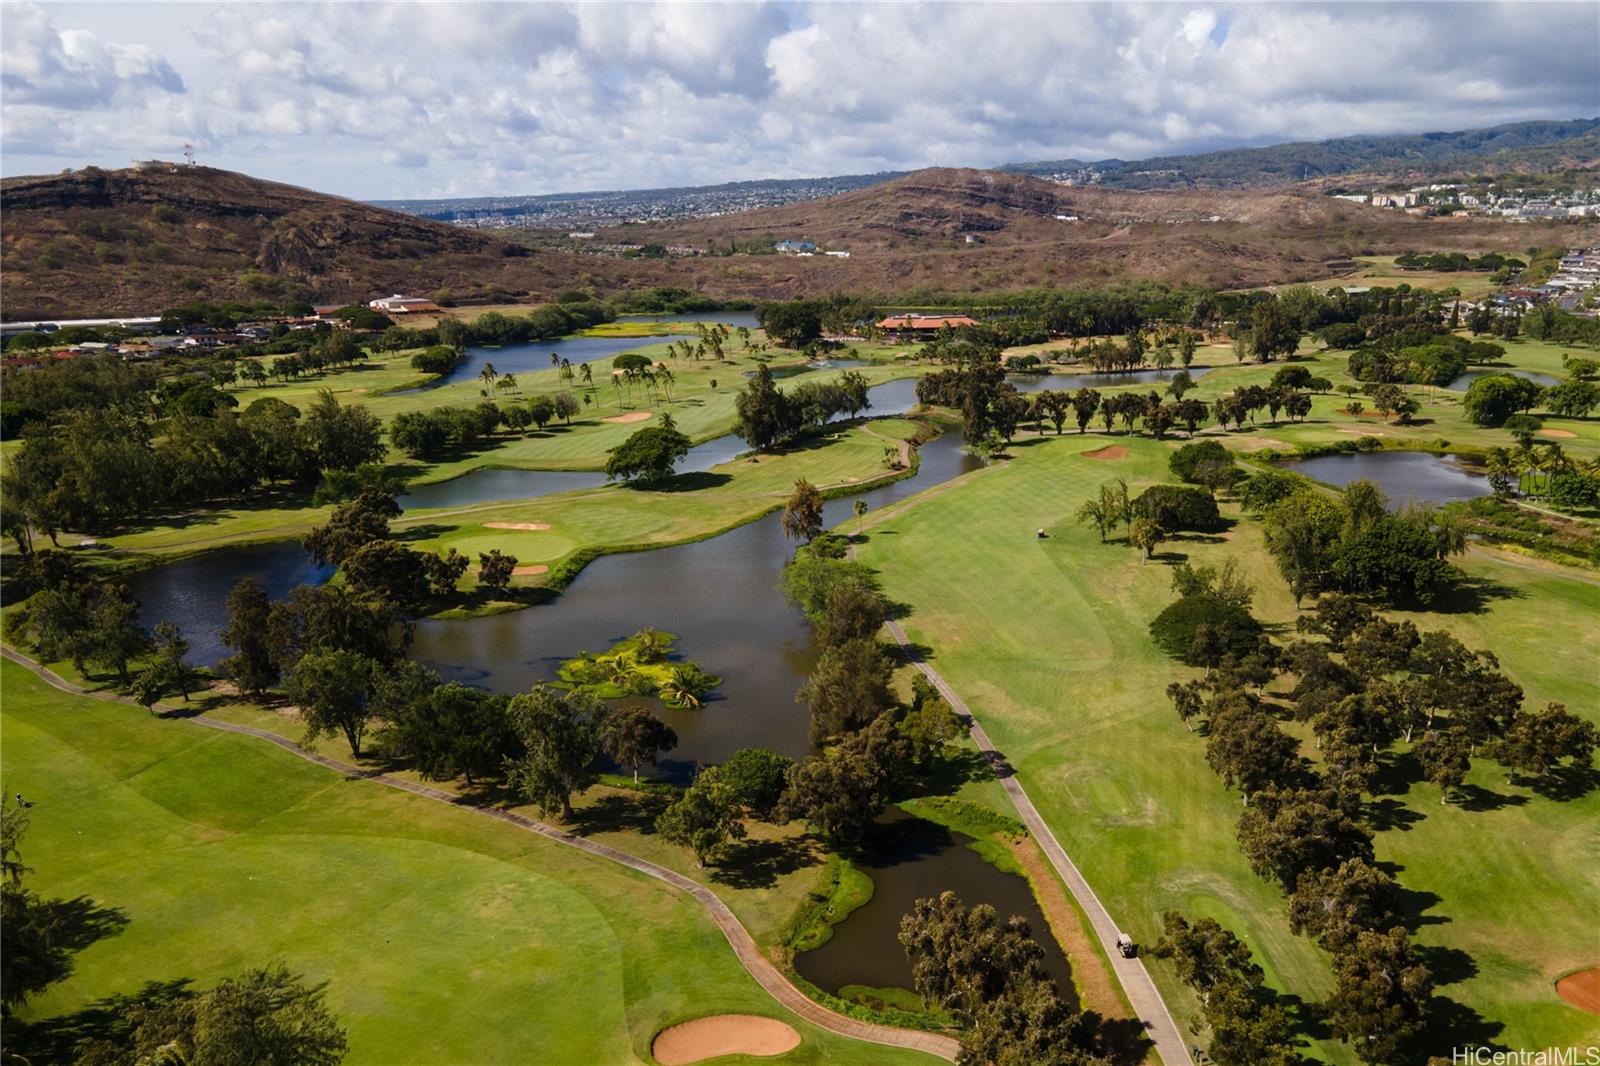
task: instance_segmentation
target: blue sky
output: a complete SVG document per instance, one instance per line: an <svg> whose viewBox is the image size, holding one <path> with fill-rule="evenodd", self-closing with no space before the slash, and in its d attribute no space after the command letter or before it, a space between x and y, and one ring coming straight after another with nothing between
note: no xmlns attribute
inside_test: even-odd
<svg viewBox="0 0 1600 1066"><path fill-rule="evenodd" d="M550 193L1058 158L1123 158L1332 136L1465 128L1528 119L1600 115L1600 4L1567 4L765 4L5 3L0 8L0 170L9 175L177 156L191 141L201 162L362 198Z"/></svg>

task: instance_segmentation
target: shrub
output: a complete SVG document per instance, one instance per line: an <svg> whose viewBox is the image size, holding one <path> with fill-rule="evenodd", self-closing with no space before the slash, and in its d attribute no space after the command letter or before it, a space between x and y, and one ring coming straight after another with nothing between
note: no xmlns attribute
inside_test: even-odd
<svg viewBox="0 0 1600 1066"><path fill-rule="evenodd" d="M1192 483L1197 480L1195 476L1197 468L1204 463L1213 462L1233 466L1235 461L1233 455L1221 442L1214 440L1207 440L1184 444L1169 459L1169 470L1183 481ZM1298 367L1283 369L1304 369Z"/></svg>
<svg viewBox="0 0 1600 1066"><path fill-rule="evenodd" d="M411 359L411 365L418 370L432 374L444 374L454 369L460 360L459 350L449 345L434 345L415 353Z"/></svg>
<svg viewBox="0 0 1600 1066"><path fill-rule="evenodd" d="M1493 374L1478 378L1469 387L1464 402L1464 409L1468 418L1477 425L1493 427L1503 424L1512 414L1528 411L1538 403L1543 391L1538 385L1523 378L1507 374Z"/></svg>

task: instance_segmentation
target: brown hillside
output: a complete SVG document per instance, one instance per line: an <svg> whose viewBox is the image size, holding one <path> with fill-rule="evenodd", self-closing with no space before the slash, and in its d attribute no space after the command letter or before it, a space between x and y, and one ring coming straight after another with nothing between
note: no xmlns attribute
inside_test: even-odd
<svg viewBox="0 0 1600 1066"><path fill-rule="evenodd" d="M1027 176L975 170L932 170L835 197L673 225L616 227L599 240L706 246L794 237L852 252L850 259L737 254L649 261L592 254L522 244L328 195L215 169L166 166L139 170L87 170L0 182L0 296L7 319L149 313L192 299L303 299L318 304L362 300L396 291L466 300L545 299L574 286L605 293L665 283L717 295L777 298L847 290L870 293L969 292L1149 279L1233 287L1330 277L1353 255L1458 249L1508 249L1593 239L1594 227L1419 219L1299 191L1133 192L1060 186Z"/></svg>

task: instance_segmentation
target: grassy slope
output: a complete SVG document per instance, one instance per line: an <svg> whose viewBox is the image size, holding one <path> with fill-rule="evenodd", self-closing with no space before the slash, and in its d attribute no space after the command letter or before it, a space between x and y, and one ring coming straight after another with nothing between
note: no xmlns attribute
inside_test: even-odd
<svg viewBox="0 0 1600 1066"><path fill-rule="evenodd" d="M1162 691L1186 671L1157 653L1145 625L1170 599L1168 565L1140 562L1126 544L1100 545L1096 534L1071 520L1079 502L1115 474L1137 482L1164 478L1168 445L1135 438L1122 461L1089 460L1079 454L1106 441L1068 437L1018 447L1015 462L985 471L871 530L860 557L882 571L887 594L910 604L909 633L932 648L939 668L961 690L1020 773L1032 796L1112 910L1140 940L1154 940L1165 907L1213 915L1245 936L1275 984L1309 1000L1325 995L1330 983L1327 958L1307 940L1289 934L1282 897L1251 873L1233 837L1239 799L1224 792L1204 761L1203 740L1184 731ZM1444 994L1505 1025L1498 1038L1514 1047L1562 1044L1596 1036L1595 1020L1557 1001L1549 982L1566 970L1600 961L1592 929L1600 793L1562 804L1507 786L1498 770L1480 765L1472 780L1509 804L1489 813L1442 807L1429 785L1396 799L1420 818L1407 830L1380 834L1379 857L1399 864L1406 888L1439 895L1418 938L1471 954L1478 974L1445 987ZM1591 651L1600 640L1600 588L1470 557L1467 569L1510 590L1480 615L1417 615L1422 628L1450 627L1472 646L1491 647L1534 705L1555 699L1591 716L1600 711L1600 688ZM1257 611L1271 622L1292 623L1294 608L1260 544L1259 526L1245 521L1218 544L1181 541L1164 546L1165 562L1183 552L1201 563L1236 557L1257 586ZM1153 968L1182 1023L1195 1015L1195 1003L1163 964ZM1336 1046L1321 1050L1336 1062L1348 1057Z"/></svg>
<svg viewBox="0 0 1600 1066"><path fill-rule="evenodd" d="M648 1042L660 1025L723 1010L785 1016L736 962L720 934L693 902L647 879L507 827L360 781L345 779L264 744L57 692L10 663L3 664L5 790L23 793L36 804L24 852L38 890L61 896L87 895L128 915L127 928L79 953L75 975L29 1004L22 1017L32 1021L75 1010L104 995L132 991L146 979L191 978L202 985L274 958L330 986L330 1004L350 1030L352 1062L437 1061L648 1062ZM845 1041L786 1016L805 1036L795 1062L910 1062L915 1056Z"/></svg>

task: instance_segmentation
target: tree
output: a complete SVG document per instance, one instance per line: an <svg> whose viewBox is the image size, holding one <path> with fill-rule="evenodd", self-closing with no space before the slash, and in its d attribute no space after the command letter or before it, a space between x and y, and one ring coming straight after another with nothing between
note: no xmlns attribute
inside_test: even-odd
<svg viewBox="0 0 1600 1066"><path fill-rule="evenodd" d="M1291 891L1302 876L1311 871L1336 867L1350 859L1359 858L1370 864L1373 860L1371 835L1355 818L1356 797L1327 790L1264 789L1257 797L1257 804L1245 811L1238 824L1238 839L1258 876L1276 881L1286 891Z"/></svg>
<svg viewBox="0 0 1600 1066"><path fill-rule="evenodd" d="M1195 990L1203 1006L1209 1006L1211 998L1218 988L1233 984L1259 986L1263 981L1262 969L1253 961L1249 947L1211 917L1201 918L1192 924L1176 911L1168 910L1162 914L1163 934L1150 951L1151 956L1172 961L1178 978Z"/></svg>
<svg viewBox="0 0 1600 1066"><path fill-rule="evenodd" d="M755 449L764 451L790 433L790 421L784 395L777 388L767 365L763 362L735 399L738 421L735 432Z"/></svg>
<svg viewBox="0 0 1600 1066"><path fill-rule="evenodd" d="M1538 403L1543 391L1537 384L1524 378L1509 374L1490 374L1473 380L1463 401L1463 409L1469 420L1480 426L1500 426L1513 414L1530 410Z"/></svg>
<svg viewBox="0 0 1600 1066"><path fill-rule="evenodd" d="M1299 326L1284 309L1281 301L1275 297L1258 302L1252 312L1248 334L1251 354L1263 362L1269 361L1275 357L1287 358L1293 355L1298 346L1301 336Z"/></svg>
<svg viewBox="0 0 1600 1066"><path fill-rule="evenodd" d="M876 641L869 638L857 638L826 648L795 698L811 710L811 739L817 744L829 737L861 728L869 724L895 702L889 686L893 666Z"/></svg>
<svg viewBox="0 0 1600 1066"><path fill-rule="evenodd" d="M721 786L727 789L733 802L749 809L759 817L768 818L779 805L785 788L787 771L795 763L792 759L766 749L748 748L736 752L718 767Z"/></svg>
<svg viewBox="0 0 1600 1066"><path fill-rule="evenodd" d="M858 520L858 537L864 533L864 517L870 508L865 499L858 498L854 501L853 508L853 512Z"/></svg>
<svg viewBox="0 0 1600 1066"><path fill-rule="evenodd" d="M888 616L887 604L874 585L864 581L848 578L832 583L824 595L820 613L812 620L817 640L825 646L832 646L851 641L868 639L874 636Z"/></svg>
<svg viewBox="0 0 1600 1066"><path fill-rule="evenodd" d="M180 692L186 702L195 683L195 671L185 660L191 645L182 635L181 629L174 623L163 621L154 627L154 653L146 668L146 672L154 674L167 690L175 689Z"/></svg>
<svg viewBox="0 0 1600 1066"><path fill-rule="evenodd" d="M442 781L462 775L468 785L497 771L519 745L506 712L506 698L453 682L442 685L431 671L408 664L380 677L372 704L390 723L377 740L389 754L409 759L424 778Z"/></svg>
<svg viewBox="0 0 1600 1066"><path fill-rule="evenodd" d="M341 407L329 390L322 390L306 411L301 431L320 469L351 470L363 465L380 461L385 453L380 420L363 406Z"/></svg>
<svg viewBox="0 0 1600 1066"><path fill-rule="evenodd" d="M1337 866L1309 871L1301 875L1289 899L1290 927L1294 933L1312 935L1328 950L1337 953L1348 948L1362 931L1385 931L1399 923L1399 888L1388 874L1360 858L1351 858Z"/></svg>
<svg viewBox="0 0 1600 1066"><path fill-rule="evenodd" d="M438 557L414 551L392 541L376 540L364 544L344 558L342 569L348 586L357 593L379 597L404 610L413 610L428 598L431 590L429 559Z"/></svg>
<svg viewBox="0 0 1600 1066"><path fill-rule="evenodd" d="M528 401L527 410L531 419L542 432L557 414L556 405L548 396L537 396Z"/></svg>
<svg viewBox="0 0 1600 1066"><path fill-rule="evenodd" d="M1102 406L1101 394L1093 388L1084 388L1072 397L1072 404L1075 418L1080 434L1084 433L1088 425Z"/></svg>
<svg viewBox="0 0 1600 1066"><path fill-rule="evenodd" d="M508 782L528 800L537 804L544 813L558 808L563 822L572 820L571 795L589 787L595 780L593 764L601 752L601 726L607 714L602 702L581 691L563 693L544 685L536 685L527 693L513 698L508 709L514 728L526 750L524 756L507 762Z"/></svg>
<svg viewBox="0 0 1600 1066"><path fill-rule="evenodd" d="M1166 539L1166 532L1160 523L1152 518L1142 516L1134 519L1130 526L1129 540L1132 545L1143 552L1143 558L1147 560L1153 557L1156 547Z"/></svg>
<svg viewBox="0 0 1600 1066"><path fill-rule="evenodd" d="M1100 533L1101 542L1105 543L1109 532L1114 531L1117 525L1128 520L1130 508L1126 483L1119 479L1115 482L1102 483L1097 497L1085 501L1077 513L1077 521L1094 525Z"/></svg>
<svg viewBox="0 0 1600 1066"><path fill-rule="evenodd" d="M646 764L654 765L658 754L675 748L678 739L675 731L642 707L621 707L608 714L601 725L601 745L603 751L618 763L630 769L637 784L640 766Z"/></svg>
<svg viewBox="0 0 1600 1066"><path fill-rule="evenodd" d="M556 394L552 399L554 414L562 419L564 423L570 425L572 418L582 412L582 406L575 395L569 391L563 391Z"/></svg>
<svg viewBox="0 0 1600 1066"><path fill-rule="evenodd" d="M672 477L675 465L690 451L691 441L673 426L669 414L661 426L649 427L638 430L617 447L610 450L605 470L608 479L619 479L626 483L646 487L656 486Z"/></svg>
<svg viewBox="0 0 1600 1066"><path fill-rule="evenodd" d="M24 886L25 876L32 871L22 861L19 848L30 824L25 807L7 798L0 805L0 1001L9 1017L10 1009L22 1004L34 994L67 977L72 971L72 961L62 934L59 905L64 901L44 899Z"/></svg>
<svg viewBox="0 0 1600 1066"><path fill-rule="evenodd" d="M389 521L401 513L393 495L368 491L360 494L353 500L336 508L325 525L312 530L301 542L318 564L342 565L345 559L361 547L373 541L387 539L389 532Z"/></svg>
<svg viewBox="0 0 1600 1066"><path fill-rule="evenodd" d="M1239 787L1246 807L1250 804L1252 795L1261 790L1290 783L1301 765L1297 741L1283 731L1269 715L1246 701L1225 708L1212 715L1206 747L1206 760L1228 788Z"/></svg>
<svg viewBox="0 0 1600 1066"><path fill-rule="evenodd" d="M347 1035L325 1003L326 984L308 985L280 964L249 971L197 995L187 989L120 1000L120 1025L108 1028L115 1035L83 1044L79 1061L92 1066L109 1066L113 1063L189 1063L198 1066L336 1066L347 1053Z"/></svg>
<svg viewBox="0 0 1600 1066"><path fill-rule="evenodd" d="M307 730L303 744L308 746L324 735L343 733L353 756L359 758L361 741L367 727L369 708L380 665L368 657L351 651L316 649L304 654L285 675L285 687L290 700L297 705Z"/></svg>
<svg viewBox="0 0 1600 1066"><path fill-rule="evenodd" d="M517 568L518 558L497 549L491 549L488 553L479 553L479 584L495 592L505 592Z"/></svg>
<svg viewBox="0 0 1600 1066"><path fill-rule="evenodd" d="M852 847L859 844L886 803L890 773L865 743L842 743L825 754L811 756L791 766L786 773L786 786L778 808L788 818L803 817L813 829L835 846ZM880 717L873 726L852 737L860 737L874 729L890 732L887 717Z"/></svg>
<svg viewBox="0 0 1600 1066"><path fill-rule="evenodd" d="M265 592L253 578L245 577L234 586L227 600L228 623L219 636L224 646L234 649L235 654L223 660L219 666L225 674L233 679L241 692L258 696L279 679L278 671L272 660L268 633L269 601Z"/></svg>
<svg viewBox="0 0 1600 1066"><path fill-rule="evenodd" d="M1432 974L1419 960L1404 929L1397 928L1382 932L1361 931L1346 949L1333 955L1335 987L1325 1006L1330 1026L1336 1036L1349 1042L1357 1057L1365 1063L1388 1064L1402 1060L1402 1047L1423 1029L1433 990Z"/></svg>
<svg viewBox="0 0 1600 1066"><path fill-rule="evenodd" d="M781 523L786 538L803 539L809 543L821 533L823 526L823 501L820 491L806 479L799 479L795 482L793 492L786 502L782 514Z"/></svg>
<svg viewBox="0 0 1600 1066"><path fill-rule="evenodd" d="M1516 714L1504 734L1485 745L1485 753L1512 771L1521 771L1536 779L1548 777L1564 759L1576 766L1589 766L1600 739L1600 735L1592 723L1570 712L1561 703L1550 703L1542 711L1526 711Z"/></svg>
<svg viewBox="0 0 1600 1066"><path fill-rule="evenodd" d="M1451 728L1446 730L1429 731L1414 748L1413 753L1421 765L1425 779L1441 788L1441 805L1447 803L1451 792L1461 786L1470 768L1472 746L1470 738L1460 729Z"/></svg>
<svg viewBox="0 0 1600 1066"><path fill-rule="evenodd" d="M708 767L700 772L680 797L658 816L655 825L657 833L666 841L690 848L695 854L697 867L703 868L712 855L730 839L743 839L747 832L739 816L739 803L733 789L723 783L718 767Z"/></svg>
<svg viewBox="0 0 1600 1066"><path fill-rule="evenodd" d="M131 683L129 663L148 652L152 646L151 635L139 623L137 605L124 583L103 582L95 586L88 599L87 629L82 638L86 650L85 657L90 664L113 669L124 687Z"/></svg>

